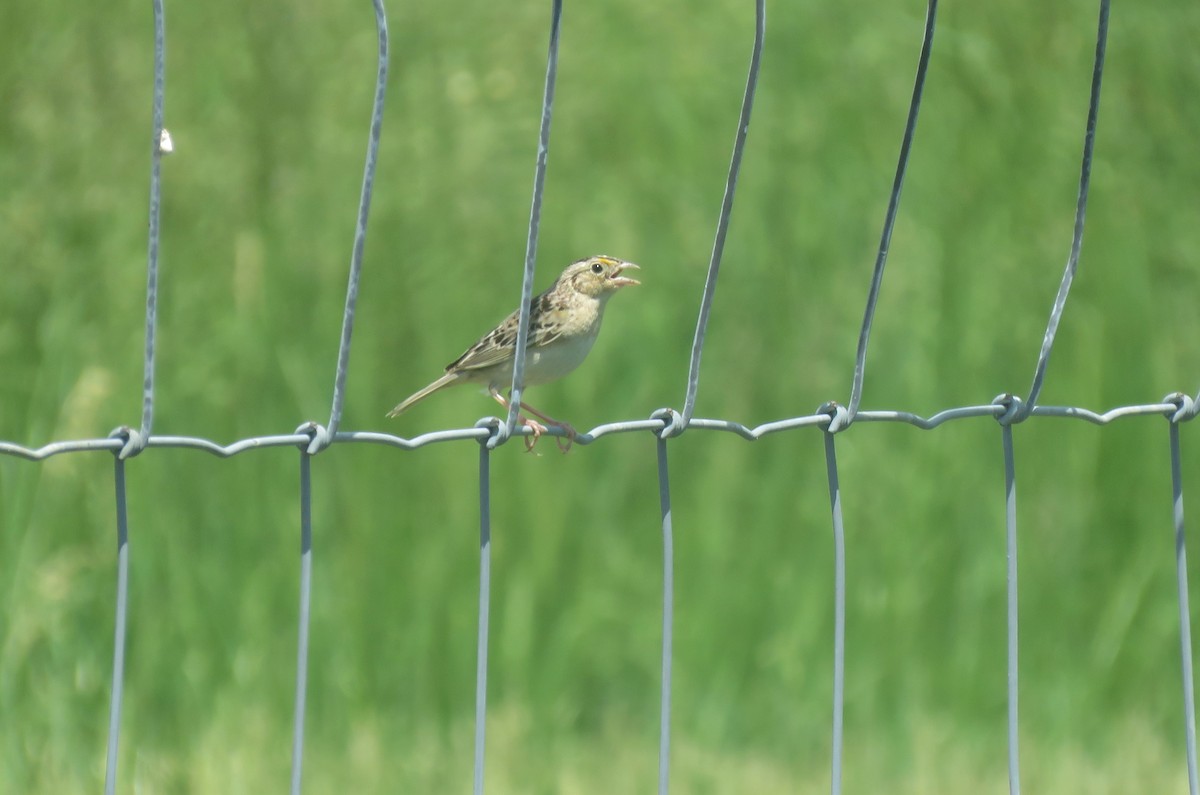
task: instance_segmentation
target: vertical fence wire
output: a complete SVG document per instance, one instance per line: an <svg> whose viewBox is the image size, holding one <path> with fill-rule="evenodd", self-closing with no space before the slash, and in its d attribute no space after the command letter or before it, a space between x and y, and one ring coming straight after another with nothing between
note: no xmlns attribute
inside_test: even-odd
<svg viewBox="0 0 1200 795"><path fill-rule="evenodd" d="M151 169L148 228L147 290L146 301L143 400L140 434L140 441L143 445L152 432L153 415L158 266L160 238L161 192L161 163L163 148L165 77L165 12L163 0L153 0L154 32L154 67L152 109Z"/></svg>
<svg viewBox="0 0 1200 795"><path fill-rule="evenodd" d="M841 791L842 761L845 653L846 577L845 560L845 542L839 479L835 443L835 432L825 432L824 439L834 541L835 599L832 735L831 795L838 795Z"/></svg>
<svg viewBox="0 0 1200 795"><path fill-rule="evenodd" d="M755 98L765 34L765 0L756 0L755 35L747 78L732 155L704 288L691 352L687 387L681 421L676 427L685 428L693 416L698 387L700 366L706 330L712 306L726 236L732 210L739 172Z"/></svg>
<svg viewBox="0 0 1200 795"><path fill-rule="evenodd" d="M300 478L299 487L301 530L301 569L300 573L294 719L290 794L296 795L300 794L303 758L304 734L310 616L312 561L311 478L311 455L301 448L300 455Z"/></svg>
<svg viewBox="0 0 1200 795"><path fill-rule="evenodd" d="M330 417L326 434L316 434L308 451L315 453L330 442L339 427L343 408L345 387L348 371L354 320L372 196L383 117L388 67L388 28L383 0L373 0L377 30L378 48L377 74L371 121L352 251Z"/></svg>
<svg viewBox="0 0 1200 795"><path fill-rule="evenodd" d="M477 655L474 767L474 795L482 795L486 730L488 647L489 615L490 611L490 564L491 560L490 515L490 447L481 443L479 464L480 553Z"/></svg>
<svg viewBox="0 0 1200 795"><path fill-rule="evenodd" d="M669 784L670 734L674 596L673 575L674 564L673 545L673 533L667 447L666 439L659 435L657 442L657 456L663 547L663 593L660 726L659 771L659 795L667 795Z"/></svg>
<svg viewBox="0 0 1200 795"><path fill-rule="evenodd" d="M128 528L125 468L125 458L138 452L144 447L152 431L153 421L156 322L161 203L161 160L163 152L165 77L165 10L163 0L152 0L154 36L151 155L151 167L148 216L147 282L142 411L139 433L125 432L126 444L115 456L114 475L118 545L117 564L117 589L114 620L113 663L106 758L105 795L113 795L116 789L125 661L125 646L128 606Z"/></svg>
<svg viewBox="0 0 1200 795"><path fill-rule="evenodd" d="M1018 715L1018 569L1015 462L1011 424L1005 422L1002 426L1002 440L1005 474L1007 620L1007 706L1008 738L1008 767L1010 795L1020 795Z"/></svg>
<svg viewBox="0 0 1200 795"><path fill-rule="evenodd" d="M487 442L494 446L505 441L516 424L520 406L523 383L538 239L556 81L562 9L562 0L553 0L550 35L533 189L527 239L512 384L505 427Z"/></svg>
<svg viewBox="0 0 1200 795"><path fill-rule="evenodd" d="M883 276L918 116L931 52L936 20L937 0L928 0L922 45L900 152L867 300L858 344L853 382L847 414L847 422L852 422L857 413L861 401L868 344L875 311L882 284Z"/></svg>
<svg viewBox="0 0 1200 795"><path fill-rule="evenodd" d="M106 762L105 795L115 794L118 763L119 739L123 691L127 613L129 555L125 468L125 462L119 455L114 457L114 473L117 537L117 578L114 623L113 660Z"/></svg>
<svg viewBox="0 0 1200 795"><path fill-rule="evenodd" d="M1100 0L1098 29L1083 152L1071 250L1061 283L1053 305L1036 366L1032 383L1025 407L1026 412L1032 411L1036 404L1042 388L1050 354L1078 264L1082 241L1090 181L1090 175L1106 47L1109 11L1109 0Z"/></svg>
<svg viewBox="0 0 1200 795"><path fill-rule="evenodd" d="M1200 777L1197 770L1196 729L1188 582L1185 539L1182 473L1178 422L1173 420L1169 424L1169 434L1173 498L1173 513L1175 532L1176 567L1180 629L1182 692L1183 690L1187 762L1190 795L1200 795Z"/></svg>

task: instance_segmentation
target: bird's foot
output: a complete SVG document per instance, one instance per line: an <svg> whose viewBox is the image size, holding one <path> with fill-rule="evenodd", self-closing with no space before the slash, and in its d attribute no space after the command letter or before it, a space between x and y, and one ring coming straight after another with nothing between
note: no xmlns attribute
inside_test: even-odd
<svg viewBox="0 0 1200 795"><path fill-rule="evenodd" d="M564 437L555 436L555 441L561 452L565 454L570 450L578 434L576 430L569 423L561 421L540 412L523 402L520 405L523 410L537 417L548 425L560 428L564 431Z"/></svg>
<svg viewBox="0 0 1200 795"><path fill-rule="evenodd" d="M578 434L576 430L568 423L563 422L554 423L566 433L563 437L556 436L555 441L557 446L564 455L569 452Z"/></svg>
<svg viewBox="0 0 1200 795"><path fill-rule="evenodd" d="M547 427L536 421L520 415L518 419L521 424L529 427L531 431L530 435L526 436L524 441L526 452L533 452L535 446L539 438L548 431Z"/></svg>
<svg viewBox="0 0 1200 795"><path fill-rule="evenodd" d="M548 432L548 426L560 427L564 432L564 437L555 436L555 442L562 453L566 454L571 448L578 434L576 430L568 423L557 420L538 411L522 401L519 405L521 409L545 422L545 425L521 414L518 415L518 421L531 429L531 434L525 437L526 452L532 452L539 438ZM492 386L488 393L507 410L511 403Z"/></svg>

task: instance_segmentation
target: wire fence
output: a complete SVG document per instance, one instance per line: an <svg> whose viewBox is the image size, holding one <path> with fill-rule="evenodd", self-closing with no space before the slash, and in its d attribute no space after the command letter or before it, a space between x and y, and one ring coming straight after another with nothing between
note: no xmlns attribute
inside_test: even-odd
<svg viewBox="0 0 1200 795"><path fill-rule="evenodd" d="M749 440L808 427L823 431L833 533L835 574L831 792L841 792L846 600L845 542L836 448L837 434L858 423L906 423L928 431L950 421L989 417L999 424L1005 475L1007 572L1007 674L1009 792L1019 793L1017 474L1012 427L1031 418L1075 419L1103 425L1128 417L1157 415L1167 419L1175 538L1183 710L1189 786L1192 795L1199 795L1179 427L1200 411L1200 399L1176 391L1159 401L1104 410L1038 404L1057 332L1079 264L1108 33L1109 1L1101 0L1072 241L1060 288L1055 298L1027 398L1006 392L987 404L949 408L927 417L900 410L860 410L871 328L916 127L934 39L938 0L929 0L910 105L862 323L849 404L826 403L813 414L786 418L750 427L734 421L693 417L704 343L755 98L765 34L765 0L756 0L754 36L747 79L696 327L682 411L663 407L646 419L604 423L576 436L575 443L586 446L614 433L655 433L663 551L661 703L658 791L664 795L669 789L674 557L669 457L670 441L686 431L724 431ZM126 505L126 461L152 448L187 448L225 458L268 447L299 447L300 564L292 758L290 792L301 792L312 570L311 459L333 444L366 443L412 450L436 443L473 440L479 444L480 547L474 770L474 793L483 793L490 605L490 468L492 451L513 437L531 434L518 420L544 182L547 166L563 7L561 0L552 1L548 57L521 294L521 310L510 406L506 418L482 418L474 427L443 430L407 438L384 433L340 430L356 305L382 123L388 65L388 28L383 0L372 0L378 35L378 65L360 202L357 214L329 422L305 422L292 433L245 438L226 445L196 437L153 434L155 338L159 260L160 162L172 149L164 121L165 18L163 0L154 0L154 68L143 409L139 428L119 427L106 438L59 441L34 448L0 440L0 454L36 461L67 454L106 450L113 454L116 503L117 564L112 671L105 793L114 793L117 783L129 577L129 532ZM547 434L563 435L563 428L550 427Z"/></svg>

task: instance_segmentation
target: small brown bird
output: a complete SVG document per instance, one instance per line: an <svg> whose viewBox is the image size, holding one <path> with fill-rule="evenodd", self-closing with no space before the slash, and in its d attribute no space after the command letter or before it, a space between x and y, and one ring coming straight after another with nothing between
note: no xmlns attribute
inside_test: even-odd
<svg viewBox="0 0 1200 795"><path fill-rule="evenodd" d="M622 273L640 266L608 256L598 255L571 263L547 290L532 299L524 375L525 387L548 383L569 374L583 362L596 340L608 299L622 287L641 283ZM397 405L387 416L394 417L428 396L446 387L462 383L480 385L507 410L509 402L499 391L511 386L519 321L518 309L446 367L445 374ZM567 445L558 444L566 452L576 434L569 424L554 420L522 402L520 408L548 423L565 429ZM530 450L547 427L521 416L521 422L531 428L533 434L526 439L526 448Z"/></svg>

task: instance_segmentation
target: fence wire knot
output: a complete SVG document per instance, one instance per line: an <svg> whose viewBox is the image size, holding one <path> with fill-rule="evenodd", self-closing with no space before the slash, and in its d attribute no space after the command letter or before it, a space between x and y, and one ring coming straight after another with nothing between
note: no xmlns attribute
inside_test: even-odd
<svg viewBox="0 0 1200 795"><path fill-rule="evenodd" d="M120 426L112 431L107 438L118 438L124 440L124 445L116 454L119 460L125 460L136 456L146 448L148 441L139 431L127 426Z"/></svg>
<svg viewBox="0 0 1200 795"><path fill-rule="evenodd" d="M651 415L651 419L663 421L664 425L660 430L652 431L660 440L665 440L681 435L687 426L681 414L670 408L661 408L654 411Z"/></svg>
<svg viewBox="0 0 1200 795"><path fill-rule="evenodd" d="M479 443L492 451L509 439L510 433L507 424L497 417L489 416L480 419L475 423L474 428L484 428L489 431L489 435L478 439Z"/></svg>
<svg viewBox="0 0 1200 795"><path fill-rule="evenodd" d="M1003 426L1013 425L1024 421L1031 413L1032 407L1027 405L1018 397L1011 393L1004 393L993 399L992 404L1002 407L1006 410L995 418Z"/></svg>
<svg viewBox="0 0 1200 795"><path fill-rule="evenodd" d="M1176 407L1174 411L1167 411L1168 420L1173 423L1178 423L1190 420L1194 418L1197 412L1198 405L1195 400L1189 396L1181 392L1175 392L1164 397L1162 402L1172 404Z"/></svg>
<svg viewBox="0 0 1200 795"><path fill-rule="evenodd" d="M829 433L836 433L849 427L853 423L853 418L847 408L842 406L834 401L830 401L821 405L817 410L816 414L824 414L829 416L830 420L824 430Z"/></svg>
<svg viewBox="0 0 1200 795"><path fill-rule="evenodd" d="M315 455L328 447L333 442L333 437L329 432L327 428L314 421L309 421L299 426L295 432L298 434L309 435L310 441L305 451L309 455Z"/></svg>

